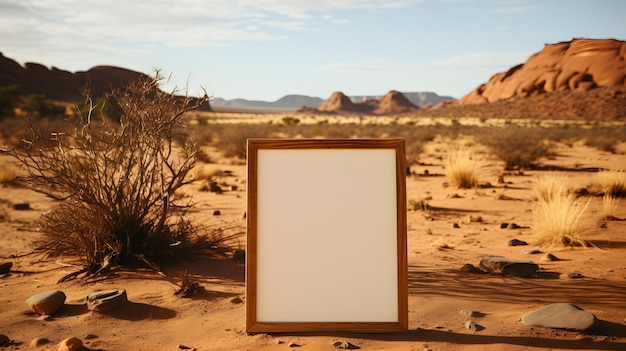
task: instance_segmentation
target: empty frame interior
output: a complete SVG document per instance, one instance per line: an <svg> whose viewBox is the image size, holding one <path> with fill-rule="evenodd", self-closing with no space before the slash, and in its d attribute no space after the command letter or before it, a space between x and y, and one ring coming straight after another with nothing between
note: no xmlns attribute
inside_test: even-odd
<svg viewBox="0 0 626 351"><path fill-rule="evenodd" d="M324 330L378 332L407 330L406 230L404 141L400 139L298 140L250 139L248 143L248 236L247 240L246 323L248 332L320 331Z"/></svg>

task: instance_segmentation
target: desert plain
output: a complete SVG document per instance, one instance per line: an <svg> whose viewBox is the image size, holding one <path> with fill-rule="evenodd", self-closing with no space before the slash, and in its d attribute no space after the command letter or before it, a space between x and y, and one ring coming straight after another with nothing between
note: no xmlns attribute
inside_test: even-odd
<svg viewBox="0 0 626 351"><path fill-rule="evenodd" d="M243 158L226 154L214 141L202 145L211 162L199 163L197 169L211 174L212 180L223 188L223 192L206 191L206 183L200 182L188 186L183 190L196 204L188 216L195 223L228 228L233 236L229 243L232 250L220 256L183 258L160 266L160 272L145 266L135 269L116 269L109 275L58 282L60 278L78 269L71 257L50 257L36 251L38 236L37 219L56 203L16 181L0 185L0 263L12 262L12 270L0 277L0 332L12 341L1 350L57 350L62 339L76 337L83 341L82 350L336 350L335 341L347 342L363 350L626 350L626 220L626 202L623 198L613 210L614 220L600 220L602 197L589 195L589 220L596 224L588 234L593 247L543 247L535 245L533 234L533 210L538 200L532 185L539 176L556 172L574 189L591 188L599 169L626 169L624 145L616 145L616 152L604 151L584 143L584 139L553 144L553 155L538 160L538 167L506 171L502 162L469 138L435 136L422 144L416 161L412 163L406 182L407 216L409 328L408 332L375 334L338 332L311 333L247 334L245 328L245 260L231 254L246 246L246 164ZM520 320L528 313L553 303L572 303L595 315L598 320L592 329L579 331L527 326ZM445 175L445 157L453 145L471 146L482 163L480 188L464 189L456 188ZM539 272L531 278L467 272L461 268L468 263L478 267L481 258L490 254L539 263ZM107 314L87 310L84 298L91 292L106 289L126 289L129 303ZM67 296L64 306L50 317L42 318L31 311L25 302L31 295L50 290L62 290ZM187 273L203 290L187 299L176 295ZM464 324L471 320L483 327L477 331L468 330ZM528 246L508 246L512 239L527 241ZM50 341L36 347L30 343L39 337ZM556 261L541 260L548 253L558 257ZM520 228L502 228L504 223L516 223ZM475 316L462 315L461 310L477 311ZM1 163L10 164L9 156L1 155ZM219 121L220 113L213 113L211 123ZM351 121L353 130L359 130L358 121ZM441 119L442 128L454 123ZM539 249L535 254L522 253L529 249ZM285 121L283 117L275 117L275 124ZM326 120L320 128L328 127Z"/></svg>

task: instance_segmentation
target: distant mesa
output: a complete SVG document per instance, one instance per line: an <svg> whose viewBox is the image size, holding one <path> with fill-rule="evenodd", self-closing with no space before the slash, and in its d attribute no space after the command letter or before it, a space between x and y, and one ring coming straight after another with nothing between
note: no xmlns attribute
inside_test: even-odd
<svg viewBox="0 0 626 351"><path fill-rule="evenodd" d="M487 83L482 84L460 99L455 101L444 102L439 107L480 104L515 98L522 98L554 92L586 92L592 89L602 87L626 87L626 42L614 39L599 39L577 38L569 41L552 44L546 44L542 50L532 55L525 63L515 66L504 72L498 73L492 76Z"/></svg>
<svg viewBox="0 0 626 351"><path fill-rule="evenodd" d="M355 103L348 97L341 92L335 92L317 108L317 111L325 113L352 114L362 114L389 115L407 113L418 111L419 107L415 105L410 101L401 93L397 91L391 91L379 99L367 99L363 101ZM297 111L302 112L310 112L315 110L308 107L304 107Z"/></svg>
<svg viewBox="0 0 626 351"><path fill-rule="evenodd" d="M68 102L76 102L82 100L84 89L88 86L91 95L95 97L103 96L113 90L126 86L130 82L146 76L142 73L118 67L102 65L94 67L86 71L81 71L73 73L53 67L50 69L40 63L25 63L23 67L13 60L0 53L0 86L19 85L22 94L43 94L49 99ZM208 104L200 108L204 110L211 110Z"/></svg>

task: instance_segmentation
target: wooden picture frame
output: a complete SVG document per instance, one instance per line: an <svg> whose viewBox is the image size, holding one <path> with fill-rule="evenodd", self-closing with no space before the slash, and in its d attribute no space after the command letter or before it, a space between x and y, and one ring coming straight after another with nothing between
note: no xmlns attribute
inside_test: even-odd
<svg viewBox="0 0 626 351"><path fill-rule="evenodd" d="M375 332L399 332L408 330L408 299L407 276L405 144L403 139L318 139L308 140L248 139L248 181L246 299L246 331L252 333L327 331Z"/></svg>

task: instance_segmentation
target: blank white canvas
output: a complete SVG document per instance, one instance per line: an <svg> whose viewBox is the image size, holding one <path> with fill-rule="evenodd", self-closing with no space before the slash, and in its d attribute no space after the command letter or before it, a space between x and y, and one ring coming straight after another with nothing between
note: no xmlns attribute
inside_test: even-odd
<svg viewBox="0 0 626 351"><path fill-rule="evenodd" d="M258 151L257 190L257 322L396 322L398 318L398 293L396 153L391 149L308 149L304 150L262 149Z"/></svg>

